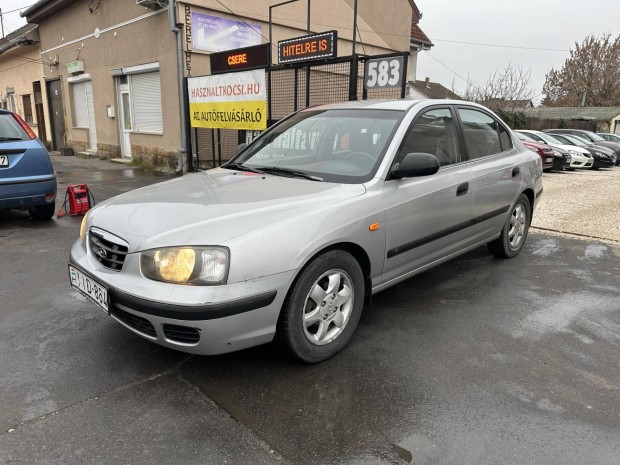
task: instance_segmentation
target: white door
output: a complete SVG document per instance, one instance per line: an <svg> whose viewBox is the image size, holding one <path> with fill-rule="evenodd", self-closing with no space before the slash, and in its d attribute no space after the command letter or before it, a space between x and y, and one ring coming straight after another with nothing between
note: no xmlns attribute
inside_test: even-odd
<svg viewBox="0 0 620 465"><path fill-rule="evenodd" d="M92 85L92 81L86 81L85 83L89 126L88 125L89 141L89 148L97 151L97 139L95 117L94 103Z"/></svg>
<svg viewBox="0 0 620 465"><path fill-rule="evenodd" d="M131 105L129 91L127 85L119 85L119 104L120 108L119 115L121 152L122 158L131 158L132 156L131 152L130 133L132 129L131 109Z"/></svg>

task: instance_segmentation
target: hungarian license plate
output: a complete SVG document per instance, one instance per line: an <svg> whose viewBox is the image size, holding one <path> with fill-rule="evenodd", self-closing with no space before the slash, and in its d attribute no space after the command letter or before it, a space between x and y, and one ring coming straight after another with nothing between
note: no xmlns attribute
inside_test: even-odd
<svg viewBox="0 0 620 465"><path fill-rule="evenodd" d="M71 285L81 291L85 295L95 302L98 305L107 313L109 312L108 305L108 293L107 289L92 278L73 266L69 265L69 272Z"/></svg>
<svg viewBox="0 0 620 465"><path fill-rule="evenodd" d="M0 167L7 167L9 166L9 162L8 155L0 155Z"/></svg>

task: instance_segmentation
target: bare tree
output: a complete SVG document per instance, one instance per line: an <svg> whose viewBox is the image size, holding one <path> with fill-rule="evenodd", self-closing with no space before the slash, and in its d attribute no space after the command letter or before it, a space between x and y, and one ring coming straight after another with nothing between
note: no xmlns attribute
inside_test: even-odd
<svg viewBox="0 0 620 465"><path fill-rule="evenodd" d="M548 106L620 106L620 34L616 39L611 39L611 33L600 37L590 36L586 37L581 44L575 43L575 49L570 51L570 56L560 70L551 69L547 75L543 90L546 95L544 104Z"/></svg>
<svg viewBox="0 0 620 465"><path fill-rule="evenodd" d="M526 105L523 103L529 101L536 95L531 86L531 68L526 70L518 65L513 65L509 63L504 70L496 70L481 84L468 80L467 86L463 94L465 99L481 103L488 106L512 110L516 108L522 108Z"/></svg>

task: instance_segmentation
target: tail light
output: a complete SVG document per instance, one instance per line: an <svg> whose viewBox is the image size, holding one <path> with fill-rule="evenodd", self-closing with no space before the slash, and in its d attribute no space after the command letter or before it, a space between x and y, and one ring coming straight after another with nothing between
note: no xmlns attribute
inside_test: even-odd
<svg viewBox="0 0 620 465"><path fill-rule="evenodd" d="M31 139L36 139L37 137L28 124L17 114L13 113L12 115L28 135Z"/></svg>

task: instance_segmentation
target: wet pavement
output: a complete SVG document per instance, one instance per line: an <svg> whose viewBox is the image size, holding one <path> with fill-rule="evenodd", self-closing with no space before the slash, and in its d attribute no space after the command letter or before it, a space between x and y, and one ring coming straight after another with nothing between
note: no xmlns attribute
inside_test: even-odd
<svg viewBox="0 0 620 465"><path fill-rule="evenodd" d="M66 268L69 247L78 235L80 218L65 217L42 223L32 222L24 212L0 212L0 464L176 463L432 464L618 464L620 455L620 247L532 232L522 254L511 260L496 260L482 247L375 296L371 310L365 312L352 342L340 355L315 366L290 361L271 345L217 357L188 356L144 341L116 323L70 288ZM100 161L54 157L62 193L68 183L88 183L98 200L172 177Z"/></svg>

